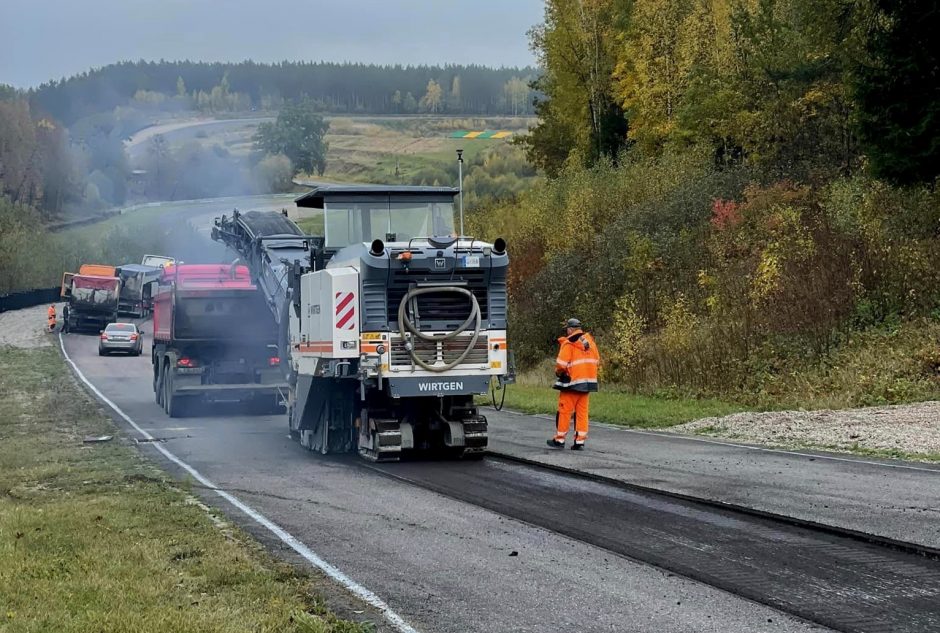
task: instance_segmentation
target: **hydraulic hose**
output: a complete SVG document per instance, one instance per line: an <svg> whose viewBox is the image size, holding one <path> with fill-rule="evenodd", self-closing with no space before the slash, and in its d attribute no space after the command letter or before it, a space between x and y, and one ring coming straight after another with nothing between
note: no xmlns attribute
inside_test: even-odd
<svg viewBox="0 0 940 633"><path fill-rule="evenodd" d="M442 365L431 365L419 358L414 347L409 345L408 351L414 363L428 371L439 373L451 370L463 362L475 347L481 330L481 311L477 300L473 293L465 288L454 286L413 288L405 294L400 303L398 311L398 319L399 331L404 339L406 331L411 333L416 337L422 340L435 342L451 340L466 331L473 324L473 334L465 350L453 362ZM418 296L430 293L445 293L460 294L469 298L471 303L471 312L469 316L457 329L442 336L434 336L422 333L414 324L407 314L407 303Z"/></svg>

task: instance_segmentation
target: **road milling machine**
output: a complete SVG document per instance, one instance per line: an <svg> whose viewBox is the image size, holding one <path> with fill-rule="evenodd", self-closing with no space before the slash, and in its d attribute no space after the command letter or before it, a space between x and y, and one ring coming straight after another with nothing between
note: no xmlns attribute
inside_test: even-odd
<svg viewBox="0 0 940 633"><path fill-rule="evenodd" d="M507 344L507 251L502 238L491 244L457 234L454 207L456 188L396 186L319 186L296 199L298 208L320 210L324 223L323 235L306 235L281 221L269 223L275 232L263 234L261 218L245 214L217 220L213 236L236 250L258 278L267 276L273 283L258 283L268 294L270 308L278 313L282 356L287 359L289 432L306 448L323 453L354 452L371 461L393 461L410 452L469 458L481 456L487 445L487 421L474 404L474 395L487 393L492 379L503 385L514 381Z"/></svg>

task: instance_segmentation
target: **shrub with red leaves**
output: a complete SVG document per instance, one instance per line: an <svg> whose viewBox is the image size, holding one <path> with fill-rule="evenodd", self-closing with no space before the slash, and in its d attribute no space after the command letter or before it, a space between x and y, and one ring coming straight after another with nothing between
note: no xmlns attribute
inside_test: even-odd
<svg viewBox="0 0 940 633"><path fill-rule="evenodd" d="M727 228L732 228L740 223L742 219L738 204L732 200L725 201L719 198L713 201L711 222L712 226L718 230L723 230Z"/></svg>

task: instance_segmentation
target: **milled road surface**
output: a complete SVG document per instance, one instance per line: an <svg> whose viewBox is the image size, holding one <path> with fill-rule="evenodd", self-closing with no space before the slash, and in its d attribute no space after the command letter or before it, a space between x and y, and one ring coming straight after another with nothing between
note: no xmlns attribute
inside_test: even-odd
<svg viewBox="0 0 940 633"><path fill-rule="evenodd" d="M587 451L579 453L547 449L544 441L553 433L553 420L547 416L530 416L490 410L484 411L490 423L490 449L498 452L647 487L726 503L940 549L940 466L808 451L779 451L709 439L627 429L592 423Z"/></svg>
<svg viewBox="0 0 940 633"><path fill-rule="evenodd" d="M141 426L166 442L162 445L217 484L266 515L335 566L382 597L415 628L423 632L514 631L524 632L581 631L693 632L710 631L804 631L825 629L731 594L626 558L615 552L369 471L353 457L324 457L308 453L287 437L285 416L247 417L216 407L211 417L169 419L153 401L149 357L97 357L95 336L71 334L64 337L66 350L89 380ZM277 550L285 549L230 507L230 515ZM580 498L556 491L569 499L571 513L584 512ZM474 471L463 471L469 488L476 484ZM486 462L462 467L487 469Z"/></svg>
<svg viewBox="0 0 940 633"><path fill-rule="evenodd" d="M488 457L482 464L418 463L383 464L372 467L386 474L607 549L618 554L645 561L840 630L872 633L910 631L930 632L940 630L940 561L806 528L710 507L701 503L669 498L657 493L640 492L614 484Z"/></svg>

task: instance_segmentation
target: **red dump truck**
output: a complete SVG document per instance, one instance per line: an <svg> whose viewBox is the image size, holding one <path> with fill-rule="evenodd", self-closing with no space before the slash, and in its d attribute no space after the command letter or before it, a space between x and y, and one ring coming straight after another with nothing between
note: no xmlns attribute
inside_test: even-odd
<svg viewBox="0 0 940 633"><path fill-rule="evenodd" d="M153 339L152 350L153 384L156 402L172 417L184 416L189 405L197 401L237 401L245 404L245 411L253 413L271 412L282 407L282 395L288 392L277 351L276 326L260 291L252 282L248 267L224 264L187 265L165 266L153 300Z"/></svg>
<svg viewBox="0 0 940 633"><path fill-rule="evenodd" d="M86 330L98 332L117 319L122 280L115 276L115 268L107 266L86 264L81 266L79 273L64 272L60 294L66 304L63 310L63 332Z"/></svg>

